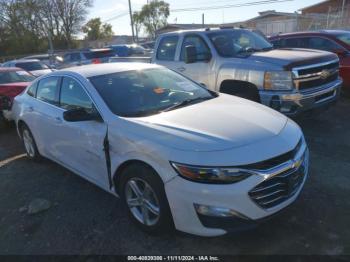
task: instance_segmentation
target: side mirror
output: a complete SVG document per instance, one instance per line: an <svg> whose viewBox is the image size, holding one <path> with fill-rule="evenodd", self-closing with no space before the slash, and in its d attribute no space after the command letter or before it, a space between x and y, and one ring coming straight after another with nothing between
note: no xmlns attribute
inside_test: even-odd
<svg viewBox="0 0 350 262"><path fill-rule="evenodd" d="M336 49L332 51L334 53L341 57L346 55L348 52L346 50L342 49Z"/></svg>
<svg viewBox="0 0 350 262"><path fill-rule="evenodd" d="M101 121L101 117L96 111L92 112L88 112L88 111L82 108L74 108L76 109L71 109L64 112L63 115L64 120L68 122L73 122L92 121Z"/></svg>
<svg viewBox="0 0 350 262"><path fill-rule="evenodd" d="M190 45L185 47L185 62L186 64L195 63L197 58L197 50L195 46Z"/></svg>

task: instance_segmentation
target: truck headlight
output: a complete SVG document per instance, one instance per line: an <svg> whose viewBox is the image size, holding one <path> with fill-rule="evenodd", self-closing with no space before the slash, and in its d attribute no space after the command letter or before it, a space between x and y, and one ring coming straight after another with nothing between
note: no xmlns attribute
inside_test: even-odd
<svg viewBox="0 0 350 262"><path fill-rule="evenodd" d="M180 176L184 178L192 181L204 183L223 184L230 184L239 182L247 178L253 174L248 171L235 168L226 168L204 167L187 165L171 162L171 164Z"/></svg>
<svg viewBox="0 0 350 262"><path fill-rule="evenodd" d="M264 81L264 89L267 90L291 90L293 87L292 77L292 73L289 71L273 71L269 72L265 72Z"/></svg>

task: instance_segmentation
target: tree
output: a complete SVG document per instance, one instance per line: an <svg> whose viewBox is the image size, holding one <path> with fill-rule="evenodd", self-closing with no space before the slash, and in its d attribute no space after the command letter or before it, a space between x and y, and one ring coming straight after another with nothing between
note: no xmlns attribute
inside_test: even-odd
<svg viewBox="0 0 350 262"><path fill-rule="evenodd" d="M92 0L44 0L47 1L52 1L53 3L54 11L57 15L59 19L61 26L63 34L67 42L67 47L70 47L72 45L73 35L79 32L88 12L87 9L92 6Z"/></svg>
<svg viewBox="0 0 350 262"><path fill-rule="evenodd" d="M156 32L158 29L167 25L167 18L169 17L170 13L169 8L169 4L163 1L162 1L155 0L150 2L150 3L143 6L139 14L141 20L144 27L145 27L146 31L152 38L156 38Z"/></svg>
<svg viewBox="0 0 350 262"><path fill-rule="evenodd" d="M143 22L141 17L140 12L134 12L133 15L133 20L135 31L137 42L139 39L139 34L141 30L142 26L142 22Z"/></svg>
<svg viewBox="0 0 350 262"><path fill-rule="evenodd" d="M112 25L111 25L107 23L102 24L101 19L99 18L93 18L95 19L91 19L82 27L82 31L86 34L87 34L85 38L89 40L110 39L113 35Z"/></svg>

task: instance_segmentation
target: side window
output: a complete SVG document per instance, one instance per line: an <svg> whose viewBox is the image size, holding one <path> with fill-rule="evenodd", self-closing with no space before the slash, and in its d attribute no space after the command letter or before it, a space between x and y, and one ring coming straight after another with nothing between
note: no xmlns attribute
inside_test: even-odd
<svg viewBox="0 0 350 262"><path fill-rule="evenodd" d="M309 48L316 49L333 52L335 50L343 49L343 48L334 42L330 40L324 38L318 37L311 37L313 38L309 38Z"/></svg>
<svg viewBox="0 0 350 262"><path fill-rule="evenodd" d="M72 53L71 56L71 61L76 62L81 60L80 53Z"/></svg>
<svg viewBox="0 0 350 262"><path fill-rule="evenodd" d="M35 97L36 95L37 86L38 86L37 82L36 82L32 84L31 85L28 89L27 94L30 96Z"/></svg>
<svg viewBox="0 0 350 262"><path fill-rule="evenodd" d="M160 60L170 61L174 61L175 57L176 49L179 38L178 36L170 36L162 38L158 48L157 55L157 59Z"/></svg>
<svg viewBox="0 0 350 262"><path fill-rule="evenodd" d="M185 60L186 46L195 46L197 51L197 57L196 59L197 61L206 60L210 51L210 50L207 45L204 41L200 36L192 35L190 36L186 36L183 42L181 52L181 61L183 61Z"/></svg>
<svg viewBox="0 0 350 262"><path fill-rule="evenodd" d="M64 77L62 83L60 95L60 107L67 110L71 109L80 108L91 110L93 109L93 104L91 100L83 88L77 81L73 79L68 77Z"/></svg>
<svg viewBox="0 0 350 262"><path fill-rule="evenodd" d="M58 90L60 79L60 77L49 77L40 81L37 88L37 93L36 95L37 99L53 104L57 104L56 95Z"/></svg>
<svg viewBox="0 0 350 262"><path fill-rule="evenodd" d="M296 48L300 47L299 46L299 39L297 38L286 38L288 39L283 39L280 41L281 47Z"/></svg>

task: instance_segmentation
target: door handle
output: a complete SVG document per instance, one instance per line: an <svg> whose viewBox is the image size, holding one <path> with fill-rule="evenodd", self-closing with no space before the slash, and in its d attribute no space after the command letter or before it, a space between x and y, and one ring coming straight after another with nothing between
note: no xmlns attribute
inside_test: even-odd
<svg viewBox="0 0 350 262"><path fill-rule="evenodd" d="M177 71L183 72L187 69L184 67L180 67L176 69L179 70Z"/></svg>

